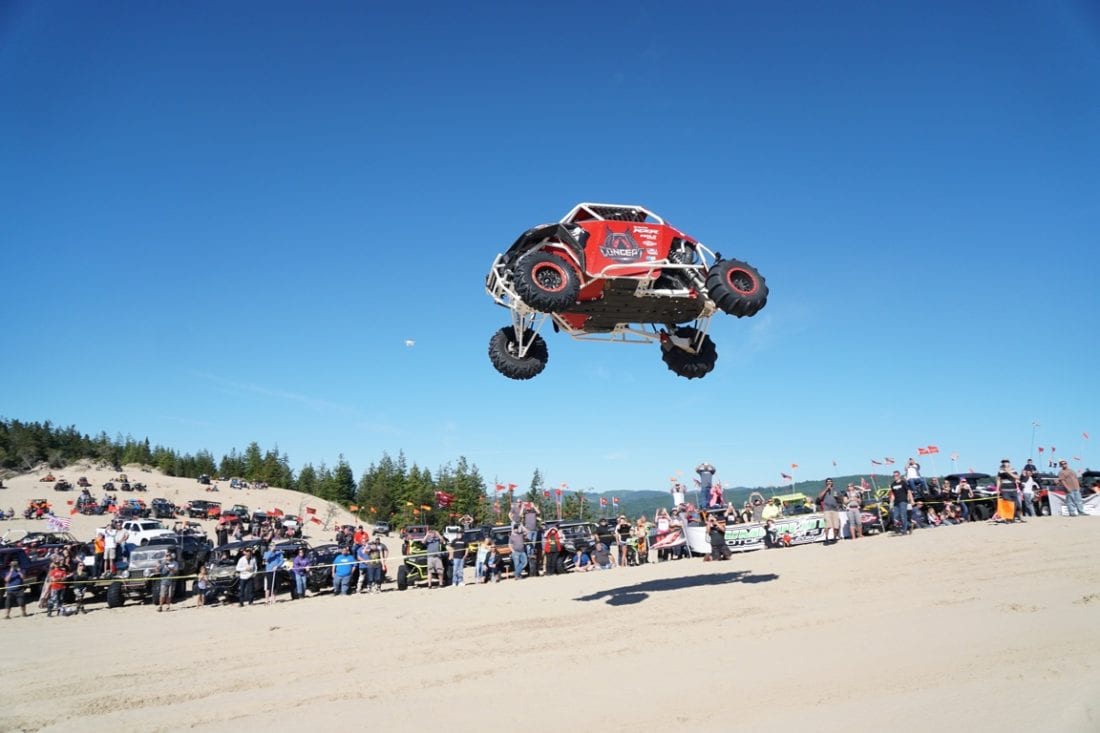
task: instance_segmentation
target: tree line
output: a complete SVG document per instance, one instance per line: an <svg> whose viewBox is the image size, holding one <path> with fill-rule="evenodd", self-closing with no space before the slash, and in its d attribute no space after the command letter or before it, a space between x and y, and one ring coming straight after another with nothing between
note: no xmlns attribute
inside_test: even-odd
<svg viewBox="0 0 1100 733"><path fill-rule="evenodd" d="M349 507L365 521L382 519L442 526L468 514L477 524L496 521L507 512L509 494L502 500L489 497L480 470L463 456L432 471L408 461L402 451L394 458L385 453L356 479L352 468L341 453L335 465L305 463L297 472L292 469L287 454L276 447L264 450L254 441L242 451L232 449L218 460L207 450L188 453L119 434L111 437L104 431L95 436L81 433L75 426L57 426L48 421L30 422L0 418L0 469L16 473L29 471L44 463L57 470L83 459L107 464L119 471L124 464L148 465L169 476L195 478L205 475L224 479L235 478L296 490ZM536 494L543 480L536 468L529 493Z"/></svg>

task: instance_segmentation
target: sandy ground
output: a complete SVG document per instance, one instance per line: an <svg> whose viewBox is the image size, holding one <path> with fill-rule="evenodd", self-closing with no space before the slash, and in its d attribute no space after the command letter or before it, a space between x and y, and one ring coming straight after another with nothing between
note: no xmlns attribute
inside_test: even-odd
<svg viewBox="0 0 1100 733"><path fill-rule="evenodd" d="M1096 687L1100 680L1100 567L1092 553L1100 537L1100 519L1042 517L1017 526L974 525L918 531L915 535L749 553L727 562L678 561L602 572L431 591L424 589L335 598L327 595L268 606L193 608L193 599L162 615L148 607L96 608L84 617L0 620L6 675L0 690L0 730L285 730L300 726L322 731L367 726L389 730L420 725L487 731L512 723L530 731L767 730L805 726L818 730L993 730L1091 731L1100 729Z"/></svg>

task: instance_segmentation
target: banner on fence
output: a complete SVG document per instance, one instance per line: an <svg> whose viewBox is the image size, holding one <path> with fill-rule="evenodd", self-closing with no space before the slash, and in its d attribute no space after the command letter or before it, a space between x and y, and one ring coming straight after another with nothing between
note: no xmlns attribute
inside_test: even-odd
<svg viewBox="0 0 1100 733"><path fill-rule="evenodd" d="M1065 501L1066 497L1064 492L1056 491L1050 491L1048 495L1049 497L1051 516L1068 516L1068 509ZM1100 516L1100 494L1093 494L1083 498L1083 504L1086 515L1096 516Z"/></svg>
<svg viewBox="0 0 1100 733"><path fill-rule="evenodd" d="M816 513L787 517L783 517L772 521L777 537L790 536L790 545L806 544L825 540L825 522L823 514ZM726 543L730 550L736 552L762 549L766 546L764 540L766 532L764 523L749 523L747 524L728 524L725 533Z"/></svg>

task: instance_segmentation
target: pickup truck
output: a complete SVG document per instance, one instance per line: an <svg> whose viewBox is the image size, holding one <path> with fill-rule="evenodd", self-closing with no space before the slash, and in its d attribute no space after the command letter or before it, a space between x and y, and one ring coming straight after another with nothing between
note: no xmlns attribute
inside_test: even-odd
<svg viewBox="0 0 1100 733"><path fill-rule="evenodd" d="M152 519L136 519L121 521L120 530L128 535L126 544L138 546L145 546L152 538L167 536L172 534L171 530L165 528L160 521ZM96 532L103 532L106 528L101 528Z"/></svg>

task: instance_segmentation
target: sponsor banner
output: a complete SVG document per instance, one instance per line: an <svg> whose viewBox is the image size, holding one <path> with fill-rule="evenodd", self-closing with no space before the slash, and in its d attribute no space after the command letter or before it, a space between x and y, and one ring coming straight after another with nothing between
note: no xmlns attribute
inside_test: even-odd
<svg viewBox="0 0 1100 733"><path fill-rule="evenodd" d="M806 544L825 540L825 522L823 514L816 513L787 517L782 517L772 522L778 538L789 534L791 545ZM743 524L728 524L725 535L726 543L730 550L736 552L763 549L765 533L764 522Z"/></svg>
<svg viewBox="0 0 1100 733"><path fill-rule="evenodd" d="M1069 516L1068 509L1065 500L1065 492L1051 491L1048 494L1051 512L1051 516ZM1083 498L1083 504L1086 515L1095 516L1100 516L1100 494L1095 493Z"/></svg>

